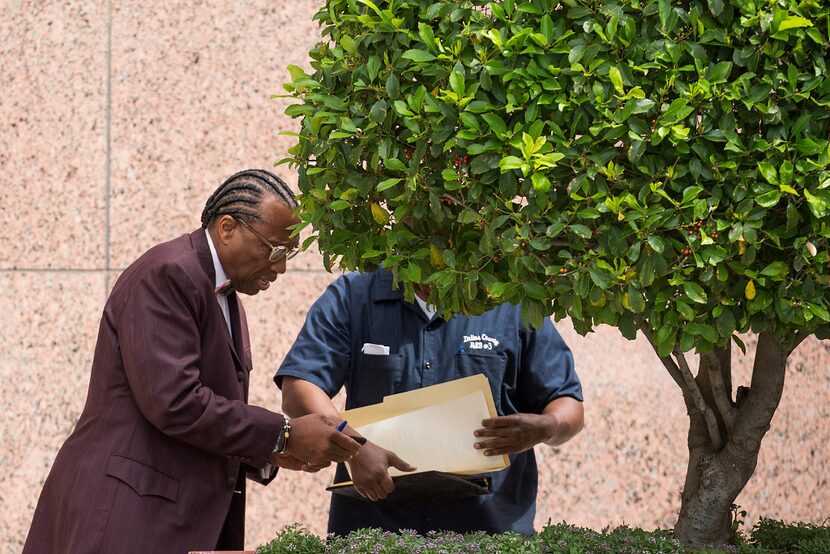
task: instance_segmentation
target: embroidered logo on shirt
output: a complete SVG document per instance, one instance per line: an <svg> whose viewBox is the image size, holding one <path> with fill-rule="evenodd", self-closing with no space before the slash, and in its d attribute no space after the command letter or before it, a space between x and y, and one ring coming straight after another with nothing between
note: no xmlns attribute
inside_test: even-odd
<svg viewBox="0 0 830 554"><path fill-rule="evenodd" d="M499 343L497 339L489 336L483 333L481 334L464 335L461 347L458 351L462 352L466 350L489 350L487 351L495 350Z"/></svg>

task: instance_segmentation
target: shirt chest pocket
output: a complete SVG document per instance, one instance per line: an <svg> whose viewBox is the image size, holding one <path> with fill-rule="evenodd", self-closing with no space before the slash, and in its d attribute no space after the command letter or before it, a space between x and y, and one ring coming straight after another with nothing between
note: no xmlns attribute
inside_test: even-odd
<svg viewBox="0 0 830 554"><path fill-rule="evenodd" d="M455 360L456 365L455 372L455 378L457 379L483 373L488 380L493 396L496 409L500 416L504 414L502 407L503 386L505 378L506 358L502 353L492 352L494 353L480 354L460 353L456 355Z"/></svg>
<svg viewBox="0 0 830 554"><path fill-rule="evenodd" d="M352 375L352 387L349 395L355 401L354 405L360 406L379 403L383 401L383 397L397 392L397 388L401 381L403 370L403 354L381 355L375 355L359 353Z"/></svg>

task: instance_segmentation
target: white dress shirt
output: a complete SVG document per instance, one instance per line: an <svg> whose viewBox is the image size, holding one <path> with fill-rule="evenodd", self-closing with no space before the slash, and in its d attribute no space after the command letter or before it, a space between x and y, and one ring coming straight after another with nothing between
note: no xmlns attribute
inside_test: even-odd
<svg viewBox="0 0 830 554"><path fill-rule="evenodd" d="M218 257L214 244L209 232L206 228L205 232L215 271L215 288L218 288L222 283L228 279ZM226 296L220 294L216 294L216 297L224 316L229 332L232 338L232 333L230 320L228 300Z"/></svg>

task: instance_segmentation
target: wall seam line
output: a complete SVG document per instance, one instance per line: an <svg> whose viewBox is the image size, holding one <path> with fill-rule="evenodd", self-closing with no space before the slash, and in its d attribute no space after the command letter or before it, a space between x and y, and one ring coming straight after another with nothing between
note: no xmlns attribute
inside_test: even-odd
<svg viewBox="0 0 830 554"><path fill-rule="evenodd" d="M105 116L106 120L105 131L105 205L104 256L104 299L105 303L109 291L111 255L110 249L111 221L111 125L112 103L112 0L107 0L107 47L106 70L105 101Z"/></svg>

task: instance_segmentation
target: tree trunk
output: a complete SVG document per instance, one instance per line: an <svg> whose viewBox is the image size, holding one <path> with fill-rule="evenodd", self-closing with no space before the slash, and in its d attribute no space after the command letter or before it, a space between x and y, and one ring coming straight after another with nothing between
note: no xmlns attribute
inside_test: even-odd
<svg viewBox="0 0 830 554"><path fill-rule="evenodd" d="M781 398L784 382L787 354L777 339L766 333L759 334L750 390L736 402L731 401L731 390L725 391L734 410L734 414L723 414L724 402L719 410L713 396L719 393L708 376L710 364L720 364L721 375L731 375L728 352L716 352L716 357L702 358L698 375L695 380L706 403L717 416L723 444L719 450L714 444L703 415L689 400L685 388L684 393L690 418L688 445L690 456L679 516L675 528L675 535L683 544L691 547L716 546L728 543L732 536L732 506L754 471L762 438L769 429L770 422ZM723 385L731 389L731 380L723 379Z"/></svg>

